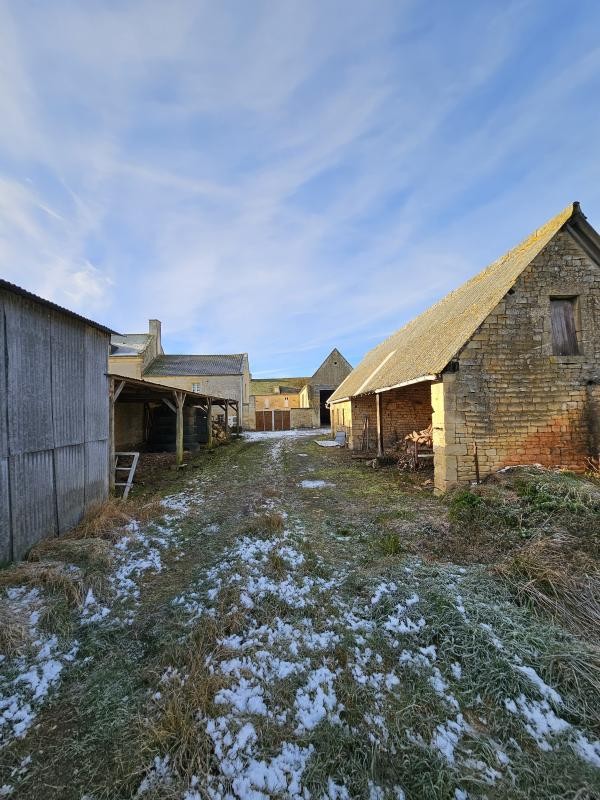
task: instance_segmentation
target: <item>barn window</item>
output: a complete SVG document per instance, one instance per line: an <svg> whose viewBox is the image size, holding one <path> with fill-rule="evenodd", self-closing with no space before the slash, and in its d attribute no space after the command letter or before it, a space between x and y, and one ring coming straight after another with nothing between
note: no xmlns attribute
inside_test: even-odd
<svg viewBox="0 0 600 800"><path fill-rule="evenodd" d="M577 318L577 297L568 298L550 298L553 354L564 356L579 354L579 345L576 320Z"/></svg>
<svg viewBox="0 0 600 800"><path fill-rule="evenodd" d="M202 393L202 385L199 383L193 383L192 386L192 391L198 393Z"/></svg>

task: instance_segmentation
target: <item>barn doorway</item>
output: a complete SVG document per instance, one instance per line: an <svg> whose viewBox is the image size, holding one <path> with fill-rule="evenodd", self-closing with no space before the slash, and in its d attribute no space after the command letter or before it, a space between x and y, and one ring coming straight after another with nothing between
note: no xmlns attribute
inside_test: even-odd
<svg viewBox="0 0 600 800"><path fill-rule="evenodd" d="M320 390L320 425L323 427L329 427L331 424L331 418L330 409L325 405L333 393L333 389L329 390Z"/></svg>

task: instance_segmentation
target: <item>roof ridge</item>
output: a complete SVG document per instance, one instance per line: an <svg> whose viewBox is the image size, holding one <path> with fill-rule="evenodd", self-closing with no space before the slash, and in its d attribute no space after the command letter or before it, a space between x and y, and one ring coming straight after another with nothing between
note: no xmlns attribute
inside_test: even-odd
<svg viewBox="0 0 600 800"><path fill-rule="evenodd" d="M329 401L372 392L441 372L513 285L520 275L556 233L576 214L582 214L578 203L573 202L498 258L414 317L367 352L361 362L336 390ZM442 328L436 337L432 329L436 324ZM395 357L389 352L393 349L396 353ZM388 362L384 371L384 361Z"/></svg>

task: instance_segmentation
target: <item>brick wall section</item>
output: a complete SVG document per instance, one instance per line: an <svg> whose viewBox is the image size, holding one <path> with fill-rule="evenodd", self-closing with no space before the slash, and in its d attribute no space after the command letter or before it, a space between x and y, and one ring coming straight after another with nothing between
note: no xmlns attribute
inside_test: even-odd
<svg viewBox="0 0 600 800"><path fill-rule="evenodd" d="M513 289L492 312L459 354L457 372L444 374L443 381L433 386L436 487L444 491L453 484L471 481L476 477L472 443L477 442L480 471L482 477L506 465L538 463L548 466L560 465L573 470L583 470L587 456L598 454L598 415L600 407L600 268L585 253L567 231L562 230L541 252L518 279ZM578 296L580 356L553 356L549 301L552 296Z"/></svg>
<svg viewBox="0 0 600 800"><path fill-rule="evenodd" d="M384 449L393 448L399 443L403 442L405 436L415 430L421 430L427 428L431 422L432 414L430 383L419 383L382 393L382 425Z"/></svg>

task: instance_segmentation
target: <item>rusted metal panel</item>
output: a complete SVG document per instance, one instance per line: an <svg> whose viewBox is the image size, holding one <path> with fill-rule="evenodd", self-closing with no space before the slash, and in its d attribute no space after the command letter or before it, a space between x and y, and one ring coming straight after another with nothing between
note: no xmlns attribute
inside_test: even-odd
<svg viewBox="0 0 600 800"><path fill-rule="evenodd" d="M0 562L10 561L12 557L11 525L10 514L9 488L8 473L8 459L3 457L0 461Z"/></svg>
<svg viewBox="0 0 600 800"><path fill-rule="evenodd" d="M13 535L13 558L20 559L34 543L46 537L57 534L57 516L53 467L53 454L51 450L22 454L10 457L9 470L11 516Z"/></svg>
<svg viewBox="0 0 600 800"><path fill-rule="evenodd" d="M50 311L18 296L5 295L4 303L8 360L9 367L7 375L8 441L10 455L47 450L53 447L53 435L51 394Z"/></svg>
<svg viewBox="0 0 600 800"><path fill-rule="evenodd" d="M51 320L52 340L52 409L54 440L55 447L78 444L85 441L85 327L83 323L53 311ZM102 361L97 366L98 372L103 370Z"/></svg>
<svg viewBox="0 0 600 800"><path fill-rule="evenodd" d="M108 439L109 417L108 379L106 375L108 368L109 339L104 333L91 328L86 328L85 336L85 442L91 442Z"/></svg>
<svg viewBox="0 0 600 800"><path fill-rule="evenodd" d="M7 392L6 383L6 360L5 356L6 348L4 307L4 297L0 291L0 459L6 458L8 454L7 410L6 403Z"/></svg>
<svg viewBox="0 0 600 800"><path fill-rule="evenodd" d="M54 465L57 503L58 527L59 534L64 533L79 523L84 514L85 502L85 444L54 449Z"/></svg>
<svg viewBox="0 0 600 800"><path fill-rule="evenodd" d="M85 511L87 512L106 500L108 493L108 439L103 441L87 442L85 446Z"/></svg>

